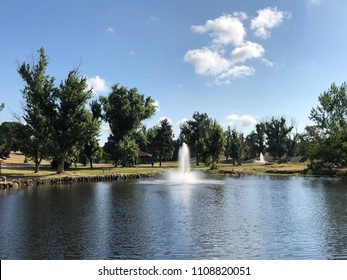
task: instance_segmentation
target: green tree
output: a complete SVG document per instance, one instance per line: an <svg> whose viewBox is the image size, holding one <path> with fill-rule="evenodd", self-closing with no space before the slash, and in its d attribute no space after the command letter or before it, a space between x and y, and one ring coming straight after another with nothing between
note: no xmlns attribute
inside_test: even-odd
<svg viewBox="0 0 347 280"><path fill-rule="evenodd" d="M26 155L34 160L35 166L35 172L39 172L40 164L43 158L49 157L49 142L51 125L50 118L54 113L54 83L55 79L46 74L46 69L48 65L48 61L43 48L39 49L39 59L33 59L31 64L27 63L23 63L19 66L18 71L25 84L22 94L24 101L23 109L24 113L23 118L26 124L25 133L22 137L23 151Z"/></svg>
<svg viewBox="0 0 347 280"><path fill-rule="evenodd" d="M226 142L222 126L216 121L218 120L214 120L211 125L210 129L206 131L207 135L205 138L206 143L205 144L207 149L208 155L210 155L212 159L212 163L218 163L220 157L223 153L225 148Z"/></svg>
<svg viewBox="0 0 347 280"><path fill-rule="evenodd" d="M235 130L237 129L231 129L229 125L225 133L226 142L225 155L228 159L229 156L232 160L233 165L237 164L236 163L236 159L238 158L238 146L239 142L238 139L239 133Z"/></svg>
<svg viewBox="0 0 347 280"><path fill-rule="evenodd" d="M224 133L224 135L226 142L225 147L224 154L226 158L226 161L228 161L231 156L232 139L232 135L231 128L229 125L227 129Z"/></svg>
<svg viewBox="0 0 347 280"><path fill-rule="evenodd" d="M58 174L65 173L64 166L64 162L74 150L85 142L86 136L90 138L90 126L91 112L86 109L87 101L91 98L92 94L91 90L87 90L87 81L85 77L80 77L77 72L77 70L70 71L66 80L61 82L60 86L54 90L54 103L49 103L53 110L50 116L51 128L51 139L54 144L52 147L52 153L58 164L57 171Z"/></svg>
<svg viewBox="0 0 347 280"><path fill-rule="evenodd" d="M135 141L138 146L139 150L146 153L150 153L150 149L148 136L149 132L146 126L144 125L142 125L136 132L134 135Z"/></svg>
<svg viewBox="0 0 347 280"><path fill-rule="evenodd" d="M169 123L168 119L160 120L160 125L152 128L152 130L149 134L149 140L151 148L151 152L154 157L158 159L160 167L162 165L162 161L169 160L172 158L174 149L173 142L174 133L173 135L172 125Z"/></svg>
<svg viewBox="0 0 347 280"><path fill-rule="evenodd" d="M82 142L80 153L80 157L85 158L89 163L91 170L93 167L93 162L96 158L100 158L100 155L102 155L102 148L100 147L98 139L100 131L100 127L101 123L97 116L99 116L96 114L91 113L93 114L86 114L87 119L86 122L87 122L86 127L86 133Z"/></svg>
<svg viewBox="0 0 347 280"><path fill-rule="evenodd" d="M187 143L190 147L192 152L196 158L196 165L198 166L201 158L206 151L206 147L205 145L207 133L211 126L212 121L205 112L202 114L196 111L193 115L193 120L190 120L181 126L181 133L180 137L182 141Z"/></svg>
<svg viewBox="0 0 347 280"><path fill-rule="evenodd" d="M309 151L309 156L312 162L316 162L323 165L337 165L341 166L347 164L347 86L345 82L338 86L334 83L333 83L328 90L319 95L319 105L311 110L309 118L316 124L305 129L314 140L311 144Z"/></svg>
<svg viewBox="0 0 347 280"><path fill-rule="evenodd" d="M274 159L280 159L287 153L288 149L288 135L293 130L293 125L288 127L286 123L286 119L282 117L277 119L272 117L270 121L265 122L265 133L267 137L267 144L268 148L267 149L270 155L272 155Z"/></svg>
<svg viewBox="0 0 347 280"><path fill-rule="evenodd" d="M138 151L138 146L135 141L135 135L136 131L140 126L142 121L152 116L155 112L154 100L150 97L145 98L144 94L140 94L136 88L128 89L117 84L112 87L111 93L106 97L100 97L100 101L103 109L103 119L108 122L111 130L111 134L108 139L108 143L105 144L105 152L116 162L121 161L123 165L128 161L136 158Z"/></svg>

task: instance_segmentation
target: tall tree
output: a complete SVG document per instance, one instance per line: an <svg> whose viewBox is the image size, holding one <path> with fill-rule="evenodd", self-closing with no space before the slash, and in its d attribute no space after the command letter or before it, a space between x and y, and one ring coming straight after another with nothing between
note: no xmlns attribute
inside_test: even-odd
<svg viewBox="0 0 347 280"><path fill-rule="evenodd" d="M223 130L222 126L216 121L218 120L214 120L211 125L211 127L207 132L206 130L207 135L206 140L206 145L208 153L211 157L212 159L212 163L216 163L219 162L220 155L222 155L224 151L226 143L226 141Z"/></svg>
<svg viewBox="0 0 347 280"><path fill-rule="evenodd" d="M280 159L287 153L288 149L288 135L293 130L293 125L288 127L286 123L286 119L282 117L277 119L272 117L270 121L265 122L265 133L267 137L268 152L272 155L274 159Z"/></svg>
<svg viewBox="0 0 347 280"><path fill-rule="evenodd" d="M190 120L181 126L181 134L180 138L190 146L192 150L196 157L196 164L198 167L201 158L206 150L205 142L206 132L210 129L212 121L205 112L202 114L196 111L193 115L193 120Z"/></svg>
<svg viewBox="0 0 347 280"><path fill-rule="evenodd" d="M100 127L101 123L99 119L97 114L91 113L93 114L86 114L87 119L86 120L86 133L82 142L80 153L80 156L84 157L88 160L91 170L93 167L93 160L99 157L102 153L102 149L99 145L98 138L100 131Z"/></svg>
<svg viewBox="0 0 347 280"><path fill-rule="evenodd" d="M23 109L24 113L23 118L26 124L26 128L24 132L26 133L25 144L26 149L25 150L26 155L34 160L35 166L35 172L39 171L40 164L43 158L48 158L50 149L49 149L48 141L51 127L50 118L54 112L54 83L55 79L46 74L46 70L48 65L48 61L44 50L42 47L39 51L39 58L32 61L31 64L27 63L23 63L19 66L18 71L25 84L22 94L24 101Z"/></svg>
<svg viewBox="0 0 347 280"><path fill-rule="evenodd" d="M151 147L151 151L154 157L156 157L159 161L159 165L162 166L162 161L164 160L168 160L172 158L174 149L173 142L173 136L174 138L172 127L167 118L163 120L161 120L160 125L154 127L152 133L149 133L150 138L149 140Z"/></svg>
<svg viewBox="0 0 347 280"><path fill-rule="evenodd" d="M101 97L100 101L104 112L103 115L104 120L110 124L111 134L105 147L105 150L115 162L122 161L124 166L125 161L137 154L138 150L138 147L135 141L135 132L140 126L142 121L152 116L155 112L154 100L150 97L145 98L144 94L140 94L136 88L128 89L117 84L112 87L111 93L106 97Z"/></svg>
<svg viewBox="0 0 347 280"><path fill-rule="evenodd" d="M58 174L65 173L64 168L64 162L69 156L76 146L83 144L88 135L91 116L92 113L86 109L87 101L91 98L92 94L91 90L87 90L87 81L85 77L79 77L77 70L70 71L66 80L61 82L60 86L54 90L54 103L50 104L53 110L50 116L50 121L52 126L51 139L54 144L52 148L52 153L58 164L57 172Z"/></svg>
<svg viewBox="0 0 347 280"><path fill-rule="evenodd" d="M230 156L231 158L232 148L232 131L230 126L229 125L227 129L224 133L224 136L226 141L224 153L224 154L225 155L227 162Z"/></svg>

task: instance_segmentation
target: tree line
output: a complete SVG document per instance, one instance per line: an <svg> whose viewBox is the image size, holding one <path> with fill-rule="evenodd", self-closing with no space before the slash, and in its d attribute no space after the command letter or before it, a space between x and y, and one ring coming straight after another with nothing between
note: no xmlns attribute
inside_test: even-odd
<svg viewBox="0 0 347 280"><path fill-rule="evenodd" d="M340 87L334 84L319 96L319 105L311 110L309 117L314 124L305 128L304 132L298 133L294 122L289 123L284 117L274 117L256 124L255 129L247 135L229 126L225 131L217 120L212 119L205 113L194 112L191 119L181 125L179 136L175 140L172 126L166 118L157 125L149 129L141 123L155 114L156 108L153 99L142 94L135 88L129 89L118 84L113 85L108 95L92 101L92 90L88 89L87 78L78 74L78 69L74 69L69 72L66 79L57 84L56 79L47 74L48 59L43 48L38 51L38 58L30 62L22 62L17 70L24 83L24 87L21 91L23 99L23 112L18 122L5 122L0 125L0 156L5 159L11 150L20 150L28 158L35 162L35 172L39 172L42 159L50 159L56 165L57 173L65 173L65 162L78 161L89 164L92 169L94 159L105 158L125 166L134 162L141 151L152 155L152 159L161 162L176 159L179 146L184 142L188 144L196 161L196 165L202 164L215 166L222 156L233 164L241 164L246 161L259 157L260 153L267 154L275 161L280 162L299 155L303 160L308 160L310 166L315 168L341 166L347 166L347 87L345 82ZM104 146L100 148L98 140L102 120L109 124L111 132ZM5 106L1 102L0 111Z"/></svg>

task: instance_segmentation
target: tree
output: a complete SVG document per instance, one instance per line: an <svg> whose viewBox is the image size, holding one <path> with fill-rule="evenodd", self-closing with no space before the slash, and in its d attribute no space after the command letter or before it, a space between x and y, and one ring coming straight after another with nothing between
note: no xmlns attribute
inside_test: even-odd
<svg viewBox="0 0 347 280"><path fill-rule="evenodd" d="M82 145L85 141L86 137L90 137L90 121L92 113L87 110L86 107L87 101L91 98L92 94L91 90L87 90L87 81L85 77L78 76L77 70L70 71L66 80L61 82L60 86L54 90L54 103L49 103L52 109L52 114L49 116L52 130L50 135L51 139L54 144L52 148L52 153L58 164L57 171L58 174L65 173L64 168L64 162L69 156L76 146Z"/></svg>
<svg viewBox="0 0 347 280"><path fill-rule="evenodd" d="M220 155L223 154L225 148L226 142L222 126L215 120L211 123L211 127L207 132L206 130L207 136L205 138L207 150L208 155L210 155L212 159L212 163L218 163Z"/></svg>
<svg viewBox="0 0 347 280"><path fill-rule="evenodd" d="M195 154L196 158L196 164L198 167L200 159L203 155L206 150L205 143L206 132L210 129L212 121L205 112L203 115L196 111L193 115L193 120L190 120L181 126L181 134L180 138L190 146L193 154Z"/></svg>
<svg viewBox="0 0 347 280"><path fill-rule="evenodd" d="M26 155L34 160L35 166L35 172L39 172L39 167L43 158L47 158L49 155L49 140L51 125L50 118L54 113L54 83L55 79L46 74L46 69L48 65L48 61L43 48L39 49L39 57L36 61L34 58L31 64L27 63L23 63L19 66L18 71L25 84L22 94L25 102L23 106L24 115L23 116L26 126L22 136L23 151Z"/></svg>
<svg viewBox="0 0 347 280"><path fill-rule="evenodd" d="M160 125L159 126L155 126L149 134L149 140L151 148L151 152L153 156L159 160L159 164L161 167L163 159L164 160L168 160L172 158L174 149L173 142L173 137L174 137L173 133L172 126L169 122L168 119L165 119L160 121Z"/></svg>
<svg viewBox="0 0 347 280"><path fill-rule="evenodd" d="M239 133L237 139L237 155L238 165L241 165L248 152L248 146L245 138L243 133Z"/></svg>
<svg viewBox="0 0 347 280"><path fill-rule="evenodd" d="M316 161L320 164L325 165L337 165L341 166L347 164L347 86L345 82L338 86L334 83L333 83L328 90L319 95L319 105L311 110L309 118L315 123L315 125L307 128L306 131L315 139L310 146L309 152L309 156L312 162Z"/></svg>
<svg viewBox="0 0 347 280"><path fill-rule="evenodd" d="M272 155L274 159L280 159L287 153L288 149L288 135L293 130L293 126L288 127L286 124L286 119L282 117L277 119L272 117L270 121L265 122L265 133L267 137L267 144L268 148L267 149L271 156Z"/></svg>
<svg viewBox="0 0 347 280"><path fill-rule="evenodd" d="M108 142L105 146L105 150L115 162L122 161L123 165L130 159L136 157L138 151L138 147L135 141L135 132L140 126L142 121L152 116L155 112L154 100L150 97L145 98L143 94L140 94L136 88L128 89L125 87L121 87L117 84L112 87L111 93L106 97L100 97L100 102L103 109L103 119L108 122L111 130L111 134L108 139Z"/></svg>
<svg viewBox="0 0 347 280"><path fill-rule="evenodd" d="M86 115L87 119L86 132L85 136L82 142L80 153L80 157L85 158L89 163L91 170L93 167L93 160L100 157L101 154L102 156L102 149L99 145L98 138L100 130L100 126L101 122L98 118L98 114L94 114L94 112L91 113L93 114L88 114Z"/></svg>
<svg viewBox="0 0 347 280"><path fill-rule="evenodd" d="M10 157L9 156L11 149L9 145L8 144L8 130L4 125L4 123L3 122L0 126L0 158L4 159L8 157Z"/></svg>

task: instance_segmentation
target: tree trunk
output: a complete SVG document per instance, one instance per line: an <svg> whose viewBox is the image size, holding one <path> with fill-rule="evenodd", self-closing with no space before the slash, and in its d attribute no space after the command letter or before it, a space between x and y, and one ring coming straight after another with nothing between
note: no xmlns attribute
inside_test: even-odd
<svg viewBox="0 0 347 280"><path fill-rule="evenodd" d="M40 164L42 160L43 159L38 159L36 156L34 160L35 164L35 173L38 173L40 168Z"/></svg>
<svg viewBox="0 0 347 280"><path fill-rule="evenodd" d="M91 159L89 159L90 167L90 169L93 169L93 160Z"/></svg>
<svg viewBox="0 0 347 280"><path fill-rule="evenodd" d="M65 173L64 166L64 158L57 160L57 165L58 163L57 170L57 174L63 174Z"/></svg>

